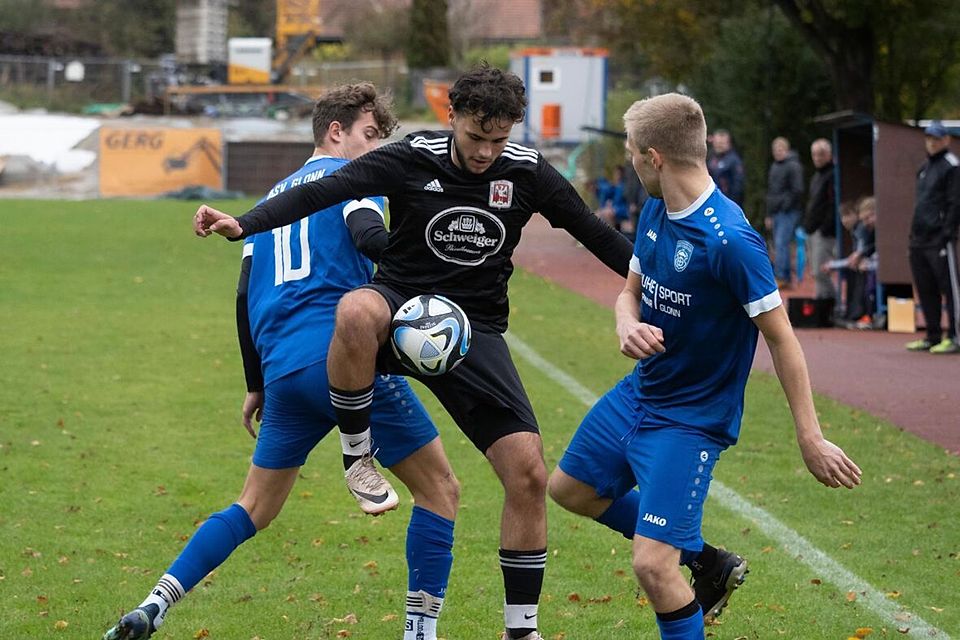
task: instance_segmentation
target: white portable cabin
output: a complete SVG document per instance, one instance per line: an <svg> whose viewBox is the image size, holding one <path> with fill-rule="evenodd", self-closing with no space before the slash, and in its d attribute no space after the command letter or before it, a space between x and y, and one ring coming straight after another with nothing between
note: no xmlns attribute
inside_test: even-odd
<svg viewBox="0 0 960 640"><path fill-rule="evenodd" d="M565 144L577 144L586 139L588 133L582 130L583 125L603 129L605 122L608 50L597 48L558 47L554 48L527 48L511 53L511 71L524 80L528 101L525 120L514 128L525 143L555 142Z"/></svg>

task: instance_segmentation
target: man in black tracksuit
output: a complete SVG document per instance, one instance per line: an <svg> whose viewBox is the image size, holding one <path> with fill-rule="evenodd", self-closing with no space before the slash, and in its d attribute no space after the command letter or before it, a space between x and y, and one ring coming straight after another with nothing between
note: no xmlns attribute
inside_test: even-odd
<svg viewBox="0 0 960 640"><path fill-rule="evenodd" d="M907 343L906 348L913 351L928 351L935 354L958 353L960 349L957 339L960 292L956 255L956 244L960 219L960 161L949 149L951 138L946 128L936 120L925 129L925 145L929 157L918 172L915 210L911 226L909 250L910 265L926 323L926 338ZM948 322L945 338L941 327L941 295L945 297Z"/></svg>

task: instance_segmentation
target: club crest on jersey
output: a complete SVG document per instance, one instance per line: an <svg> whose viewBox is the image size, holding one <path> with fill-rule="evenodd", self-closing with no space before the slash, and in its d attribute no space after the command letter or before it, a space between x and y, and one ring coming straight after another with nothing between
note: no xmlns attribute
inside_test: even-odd
<svg viewBox="0 0 960 640"><path fill-rule="evenodd" d="M497 180L491 182L489 196L488 205L493 208L505 209L510 208L512 204L513 188L514 186L512 182L507 180Z"/></svg>
<svg viewBox="0 0 960 640"><path fill-rule="evenodd" d="M683 271L689 264L694 248L692 244L684 240L678 240L675 251L674 260L674 266L676 271L679 272Z"/></svg>

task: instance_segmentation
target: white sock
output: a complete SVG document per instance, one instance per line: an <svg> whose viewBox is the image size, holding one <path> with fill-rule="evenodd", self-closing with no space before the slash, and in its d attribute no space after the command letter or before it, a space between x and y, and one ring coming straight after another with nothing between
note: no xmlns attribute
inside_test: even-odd
<svg viewBox="0 0 960 640"><path fill-rule="evenodd" d="M437 640L436 632L437 619L422 614L407 612L403 640Z"/></svg>
<svg viewBox="0 0 960 640"><path fill-rule="evenodd" d="M436 632L437 620L442 608L444 599L430 594L424 591L408 591L406 602L406 620L403 640L437 640Z"/></svg>
<svg viewBox="0 0 960 640"><path fill-rule="evenodd" d="M340 437L343 454L357 457L361 456L369 451L371 447L371 431L369 427L360 434L346 434L340 433Z"/></svg>
<svg viewBox="0 0 960 640"><path fill-rule="evenodd" d="M159 613L153 618L153 627L158 629L163 622L166 613L170 606L176 603L186 594L178 579L169 574L164 574L160 579L157 584L148 596L138 607L144 607L151 604L156 604L159 608Z"/></svg>

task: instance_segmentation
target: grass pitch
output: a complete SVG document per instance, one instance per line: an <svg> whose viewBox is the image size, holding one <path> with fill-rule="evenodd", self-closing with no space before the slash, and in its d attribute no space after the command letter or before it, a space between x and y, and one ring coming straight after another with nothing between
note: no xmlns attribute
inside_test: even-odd
<svg viewBox="0 0 960 640"><path fill-rule="evenodd" d="M232 314L240 246L217 239L197 240L189 232L193 204L178 202L0 202L0 638L98 638L122 611L138 604L202 520L236 499L253 445L238 420L244 385ZM797 533L882 595L881 611L865 594L836 587L835 575L821 575L755 521L708 500L705 537L749 557L753 571L709 636L715 639L900 637L919 617L948 636L960 637L960 477L960 460L869 415L820 397L817 403L827 436L845 448L864 469L864 485L854 491L829 491L816 483L800 461L785 400L774 378L757 373L749 385L742 441L723 456L715 474L720 482ZM173 608L157 638L287 639L400 638L406 584L403 542L411 499L383 518L361 517L342 484L337 443L329 438L312 455L283 513ZM636 592L626 539L550 505L549 560L541 609L542 631L549 640L657 638L652 609ZM451 640L495 639L501 626L502 583L496 556L501 489L489 467L427 393L423 393L463 487L462 508L457 522L454 569L439 632ZM610 311L523 272L511 281L511 332L599 396L629 370L630 363L618 355ZM519 356L516 360L541 423L548 466L551 470L587 407ZM232 213L245 211L249 201L224 205Z"/></svg>

